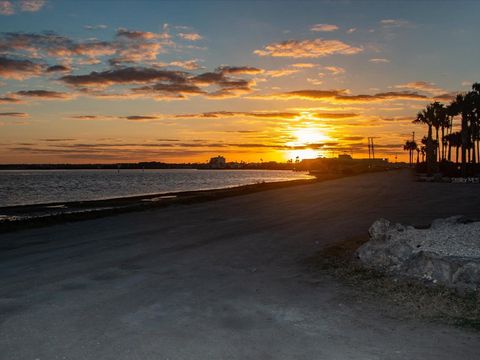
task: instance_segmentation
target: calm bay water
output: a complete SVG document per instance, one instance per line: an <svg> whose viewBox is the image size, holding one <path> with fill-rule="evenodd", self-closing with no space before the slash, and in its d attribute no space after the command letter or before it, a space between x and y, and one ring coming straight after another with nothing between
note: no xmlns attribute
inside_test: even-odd
<svg viewBox="0 0 480 360"><path fill-rule="evenodd" d="M24 170L0 171L0 207L4 206L101 199L130 196L194 190L201 190L231 187L262 182L274 182L310 178L308 174L296 172L279 170L195 170L191 169L179 170L162 169L158 170L108 170Z"/></svg>

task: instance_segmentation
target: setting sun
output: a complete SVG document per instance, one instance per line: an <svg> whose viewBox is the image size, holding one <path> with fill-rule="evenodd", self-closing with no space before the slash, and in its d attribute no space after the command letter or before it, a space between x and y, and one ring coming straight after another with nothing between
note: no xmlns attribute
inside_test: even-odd
<svg viewBox="0 0 480 360"><path fill-rule="evenodd" d="M310 127L312 128L301 128L293 130L291 133L293 140L286 143L286 145L292 149L286 152L287 159L297 159L301 160L306 159L313 159L321 156L325 156L325 151L321 151L327 141L331 141L331 138L325 135L322 129Z"/></svg>
<svg viewBox="0 0 480 360"><path fill-rule="evenodd" d="M320 129L312 128L304 128L295 130L292 134L297 138L296 143L304 145L318 144L326 141L330 140Z"/></svg>

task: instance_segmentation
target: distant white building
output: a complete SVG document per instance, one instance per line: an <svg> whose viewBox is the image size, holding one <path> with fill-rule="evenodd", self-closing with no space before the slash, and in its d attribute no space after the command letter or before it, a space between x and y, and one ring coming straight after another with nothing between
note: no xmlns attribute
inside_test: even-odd
<svg viewBox="0 0 480 360"><path fill-rule="evenodd" d="M209 162L209 164L210 168L217 169L221 169L226 168L226 161L225 157L218 155L220 156L214 157L212 157Z"/></svg>

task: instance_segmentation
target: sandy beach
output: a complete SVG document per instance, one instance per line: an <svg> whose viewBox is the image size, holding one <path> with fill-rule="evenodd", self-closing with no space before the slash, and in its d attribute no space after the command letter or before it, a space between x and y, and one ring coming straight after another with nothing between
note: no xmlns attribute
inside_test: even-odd
<svg viewBox="0 0 480 360"><path fill-rule="evenodd" d="M416 225L425 225L435 218L458 215L480 220L480 193L476 184L418 183L407 170L362 175L253 193L211 201L187 204L0 234L0 359L118 359L376 359L477 359L480 352L480 332L434 322L397 316L382 300L358 298L351 288L331 278L317 276L305 270L303 259L330 244L367 235L368 227L379 217Z"/></svg>

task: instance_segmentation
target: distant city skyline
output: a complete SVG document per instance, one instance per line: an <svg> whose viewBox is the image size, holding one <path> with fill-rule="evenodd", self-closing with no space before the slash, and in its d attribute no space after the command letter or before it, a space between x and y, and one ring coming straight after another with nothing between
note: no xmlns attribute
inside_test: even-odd
<svg viewBox="0 0 480 360"><path fill-rule="evenodd" d="M374 137L376 156L407 161L408 155L403 149L404 141L415 131L419 140L426 130L411 123L418 111L434 100L448 103L455 93L469 90L472 83L480 80L480 49L478 45L480 3L473 1L200 1L82 1L24 0L20 1L0 1L0 163L97 163L151 161L176 162L204 162L220 154L232 161L283 161L351 153L357 157L368 157L367 137Z"/></svg>

